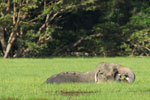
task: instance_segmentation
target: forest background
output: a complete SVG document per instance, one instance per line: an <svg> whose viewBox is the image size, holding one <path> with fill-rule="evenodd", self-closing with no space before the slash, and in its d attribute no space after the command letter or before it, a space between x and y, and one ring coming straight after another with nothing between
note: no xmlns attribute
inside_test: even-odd
<svg viewBox="0 0 150 100"><path fill-rule="evenodd" d="M0 0L0 52L1 56L5 58L12 57L39 57L62 56L150 56L150 1L148 0Z"/></svg>

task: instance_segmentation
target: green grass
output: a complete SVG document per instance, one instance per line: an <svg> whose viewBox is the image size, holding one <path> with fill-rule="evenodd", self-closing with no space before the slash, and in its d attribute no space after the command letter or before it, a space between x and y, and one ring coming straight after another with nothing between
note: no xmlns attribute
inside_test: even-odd
<svg viewBox="0 0 150 100"><path fill-rule="evenodd" d="M52 58L30 59L25 58L21 59L4 59L0 58L0 100L13 100L26 100L150 100L150 58L148 57L126 57L104 58L85 58L79 57L81 58ZM135 82L133 84L121 83L111 82L113 83L102 83L98 84L94 83L90 84L89 83L59 84L61 85L51 84L47 85L42 83L48 78L48 77L54 74L66 71L76 71L85 72L96 68L96 66L101 62L114 62L125 66L130 68L131 69L135 72L136 78Z"/></svg>

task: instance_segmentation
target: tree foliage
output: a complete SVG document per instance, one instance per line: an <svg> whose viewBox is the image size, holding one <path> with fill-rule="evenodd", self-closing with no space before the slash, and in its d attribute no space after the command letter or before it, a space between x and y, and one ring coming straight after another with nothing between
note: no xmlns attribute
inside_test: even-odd
<svg viewBox="0 0 150 100"><path fill-rule="evenodd" d="M149 31L150 23L150 2L146 0L142 1L132 0L0 0L0 50L1 54L4 58L11 57L32 57L55 56L68 56L72 55L79 56L124 56L130 55L135 56L143 55L149 56L150 52L150 29Z"/></svg>

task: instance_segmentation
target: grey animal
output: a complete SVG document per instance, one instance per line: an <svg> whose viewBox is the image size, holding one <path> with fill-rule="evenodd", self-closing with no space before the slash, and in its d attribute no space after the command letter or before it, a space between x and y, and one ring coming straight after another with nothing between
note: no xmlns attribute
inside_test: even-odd
<svg viewBox="0 0 150 100"><path fill-rule="evenodd" d="M119 82L124 81L130 83L134 82L135 78L135 76L133 72L128 68L122 66L118 64L113 63L109 63L103 62L98 65L96 69L88 72L64 72L57 74L53 75L44 82L47 83L56 83L56 84L72 82L72 83L75 82L93 83L98 83L111 81L115 81Z"/></svg>

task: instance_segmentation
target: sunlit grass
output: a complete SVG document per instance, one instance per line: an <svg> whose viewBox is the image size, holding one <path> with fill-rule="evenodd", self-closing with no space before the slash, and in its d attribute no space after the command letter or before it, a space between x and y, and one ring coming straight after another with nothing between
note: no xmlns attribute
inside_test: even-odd
<svg viewBox="0 0 150 100"><path fill-rule="evenodd" d="M149 100L150 98L150 58L148 57L126 57L104 58L84 58L80 57L78 58L51 58L29 59L25 58L21 59L0 59L0 100L5 98L7 100L7 98L12 98L12 99L16 98L20 100ZM98 84L94 83L90 84L82 83L78 83L62 84L58 85L54 84L49 84L47 85L42 83L48 78L48 77L54 74L66 71L76 71L85 72L96 68L96 66L101 62L114 62L125 66L130 68L131 69L135 72L136 78L135 82L133 84L119 83L114 82L110 83L104 83Z"/></svg>

